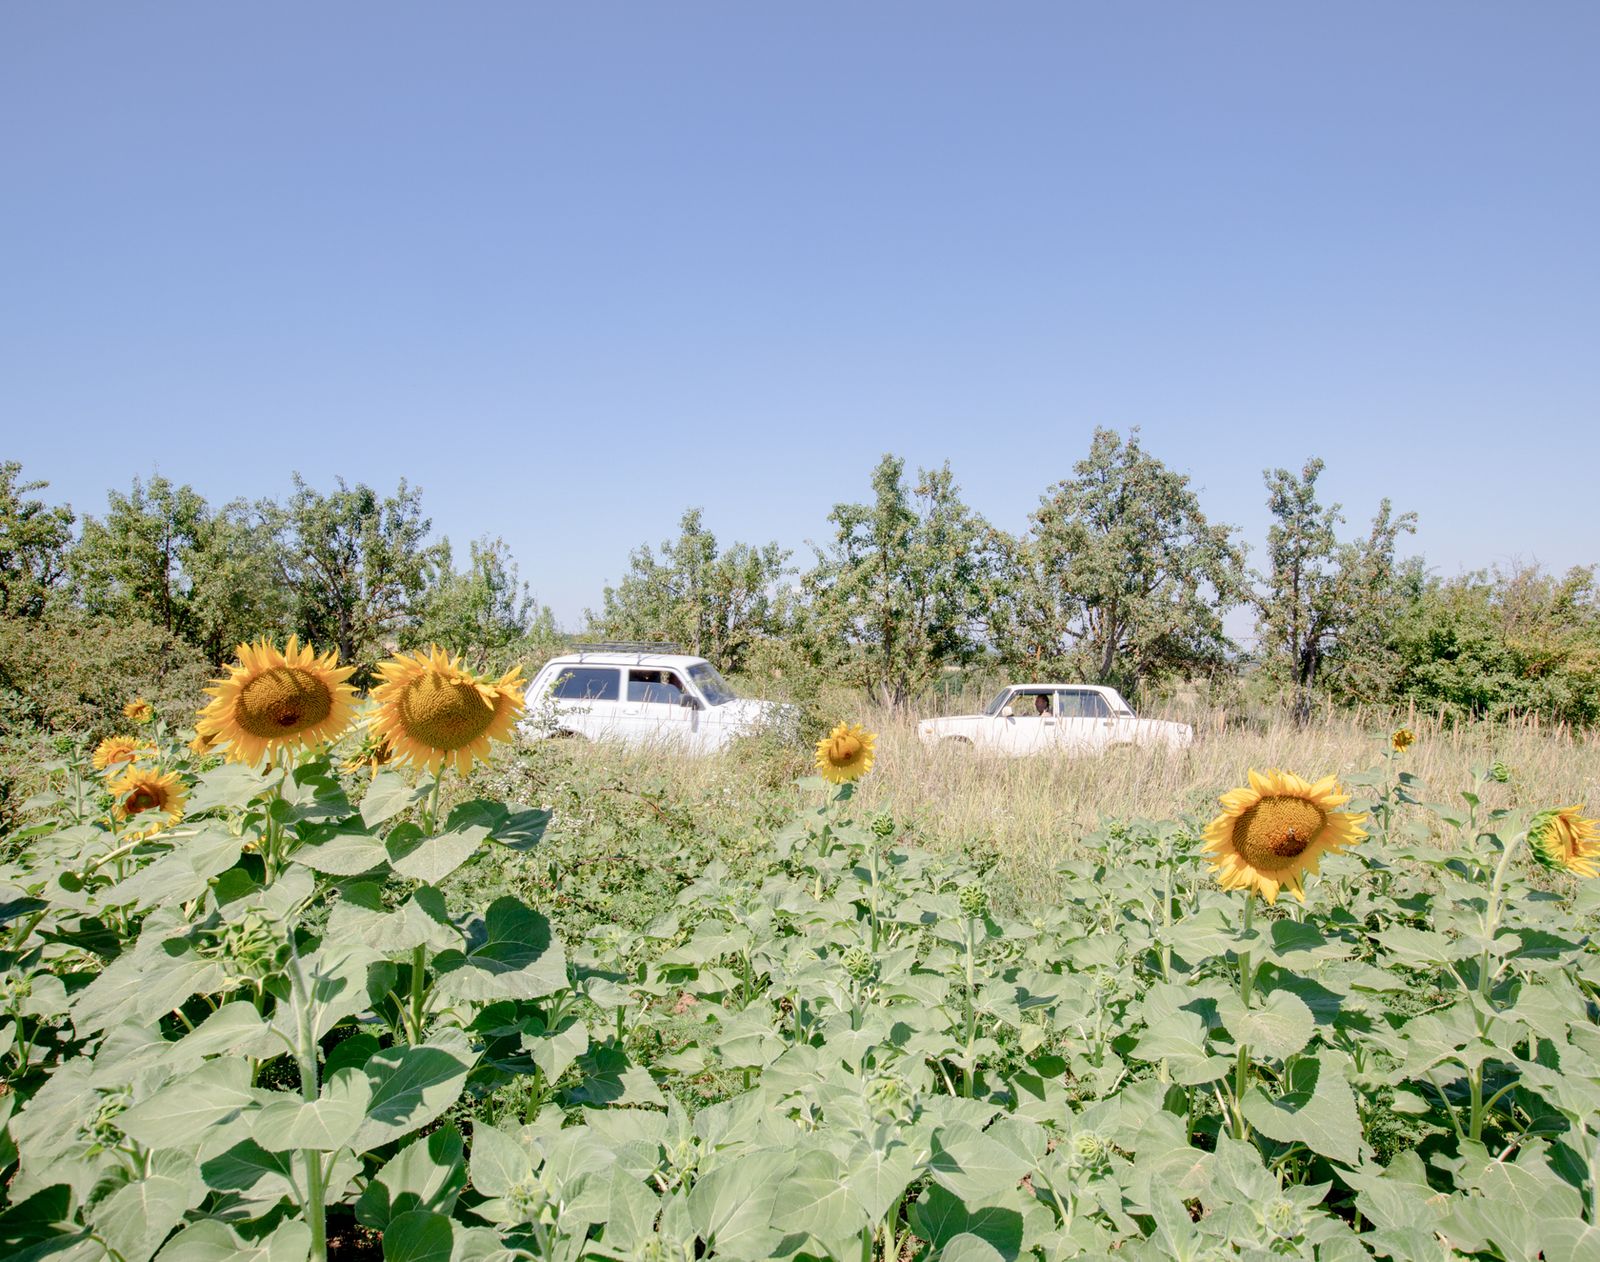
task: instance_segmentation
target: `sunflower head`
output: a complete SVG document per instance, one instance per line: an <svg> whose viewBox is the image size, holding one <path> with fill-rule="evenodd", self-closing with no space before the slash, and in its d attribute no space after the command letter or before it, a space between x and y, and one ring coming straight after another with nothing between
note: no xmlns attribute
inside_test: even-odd
<svg viewBox="0 0 1600 1262"><path fill-rule="evenodd" d="M1415 734L1408 728L1402 727L1393 732L1390 738L1391 749L1397 754L1405 753L1415 742Z"/></svg>
<svg viewBox="0 0 1600 1262"><path fill-rule="evenodd" d="M92 764L95 770L108 774L116 774L124 764L132 763L144 756L155 752L154 746L144 740L127 736L113 736L101 741L92 755Z"/></svg>
<svg viewBox="0 0 1600 1262"><path fill-rule="evenodd" d="M217 742L215 737L197 732L196 736L186 746L195 757L204 757L214 751Z"/></svg>
<svg viewBox="0 0 1600 1262"><path fill-rule="evenodd" d="M488 759L491 740L510 740L515 721L525 707L520 665L494 681L480 680L436 644L428 650L395 656L377 667L382 681L372 694L377 708L368 720L370 740L388 746L394 758L436 773L452 763L459 772L466 773L475 758Z"/></svg>
<svg viewBox="0 0 1600 1262"><path fill-rule="evenodd" d="M118 821L132 821L136 830L129 835L133 838L147 838L175 825L182 819L188 793L176 773L132 767L108 786L115 799L113 814Z"/></svg>
<svg viewBox="0 0 1600 1262"><path fill-rule="evenodd" d="M1582 816L1584 808L1581 804L1545 811L1536 816L1528 832L1530 847L1536 859L1544 866L1553 870L1561 870L1583 877L1595 877L1600 871L1600 822Z"/></svg>
<svg viewBox="0 0 1600 1262"><path fill-rule="evenodd" d="M1219 799L1224 810L1204 830L1206 860L1223 889L1243 889L1259 893L1271 904L1283 888L1304 902L1303 873L1317 871L1323 853L1337 853L1365 838L1365 815L1336 810L1350 800L1331 775L1313 784L1288 772L1272 770L1264 774L1249 771L1248 786L1231 790Z"/></svg>
<svg viewBox="0 0 1600 1262"><path fill-rule="evenodd" d="M368 769L374 778L379 769L389 763L394 755L387 738L375 735L368 729L363 734L358 748L341 764L346 772L357 772L363 769Z"/></svg>
<svg viewBox="0 0 1600 1262"><path fill-rule="evenodd" d="M821 776L832 783L841 784L859 779L871 771L874 762L876 735L867 731L863 726L841 723L817 743L815 755L815 767Z"/></svg>
<svg viewBox="0 0 1600 1262"><path fill-rule="evenodd" d="M137 697L123 706L123 715L134 722L145 723L152 722L155 716L153 707L149 701L141 697Z"/></svg>
<svg viewBox="0 0 1600 1262"><path fill-rule="evenodd" d="M355 691L346 681L356 668L339 666L336 653L319 655L292 636L283 652L264 639L253 645L239 645L235 663L226 666L227 674L206 690L214 699L199 712L197 727L199 737L226 744L228 760L255 765L264 757L311 746L337 736L349 725L355 709Z"/></svg>

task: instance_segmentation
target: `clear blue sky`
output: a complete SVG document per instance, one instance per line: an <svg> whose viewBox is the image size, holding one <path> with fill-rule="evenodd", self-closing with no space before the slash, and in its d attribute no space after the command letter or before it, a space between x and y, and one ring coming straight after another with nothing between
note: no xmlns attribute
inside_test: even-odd
<svg viewBox="0 0 1600 1262"><path fill-rule="evenodd" d="M156 470L217 500L287 493L294 468L324 488L339 474L389 490L402 475L421 485L437 532L505 537L538 593L570 625L623 570L631 546L665 537L692 504L724 541L821 541L832 503L866 496L869 469L886 449L920 465L950 460L971 504L1011 530L1084 452L1093 426L1142 427L1147 447L1194 478L1209 513L1242 526L1258 553L1265 525L1261 469L1325 457L1324 487L1360 528L1384 494L1422 515L1414 547L1444 574L1521 556L1558 568L1600 559L1593 486L1600 440L1600 6L1589 0L1538 3L893 3L341 3L8 4L0 13L0 451L81 511L103 511L105 490Z"/></svg>

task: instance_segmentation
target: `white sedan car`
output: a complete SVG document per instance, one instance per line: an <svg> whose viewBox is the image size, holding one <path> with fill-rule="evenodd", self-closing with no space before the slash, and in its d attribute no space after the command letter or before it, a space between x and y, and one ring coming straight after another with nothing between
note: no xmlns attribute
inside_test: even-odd
<svg viewBox="0 0 1600 1262"><path fill-rule="evenodd" d="M1108 687L1072 684L1027 684L1009 686L1001 691L982 714L955 716L927 720L918 725L919 738L927 745L957 744L1007 756L1022 756L1057 751L1073 756L1097 754L1116 746L1163 746L1170 750L1181 750L1193 744L1194 734L1189 724L1138 718L1116 690Z"/></svg>
<svg viewBox="0 0 1600 1262"><path fill-rule="evenodd" d="M738 698L711 663L702 658L679 653L651 651L651 647L588 646L553 659L541 669L527 689L527 711L519 727L528 738L569 737L676 748L695 754L711 754L727 748L736 738L775 724L781 730L794 726L794 709L773 702Z"/></svg>

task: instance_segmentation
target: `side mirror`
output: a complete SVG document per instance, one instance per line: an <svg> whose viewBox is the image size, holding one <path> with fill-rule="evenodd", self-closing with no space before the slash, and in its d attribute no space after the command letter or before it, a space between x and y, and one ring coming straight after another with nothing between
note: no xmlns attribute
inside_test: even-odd
<svg viewBox="0 0 1600 1262"><path fill-rule="evenodd" d="M681 698L680 705L687 710L698 710L702 708L701 703L698 698L686 693Z"/></svg>
<svg viewBox="0 0 1600 1262"><path fill-rule="evenodd" d="M1015 713L1014 707L1010 705L1006 705L1001 712L1001 716L1007 718L1013 718Z"/></svg>

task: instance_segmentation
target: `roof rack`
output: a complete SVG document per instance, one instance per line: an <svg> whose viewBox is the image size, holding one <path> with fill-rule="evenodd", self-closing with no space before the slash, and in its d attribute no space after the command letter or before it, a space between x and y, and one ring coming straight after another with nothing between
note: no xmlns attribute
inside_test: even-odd
<svg viewBox="0 0 1600 1262"><path fill-rule="evenodd" d="M575 641L568 644L570 650L578 652L624 652L682 654L681 645L671 642L613 641Z"/></svg>

